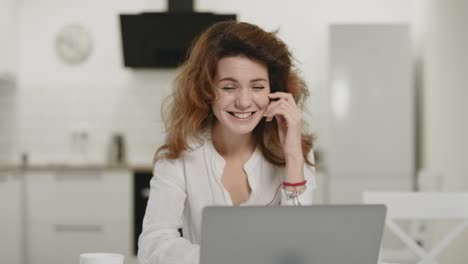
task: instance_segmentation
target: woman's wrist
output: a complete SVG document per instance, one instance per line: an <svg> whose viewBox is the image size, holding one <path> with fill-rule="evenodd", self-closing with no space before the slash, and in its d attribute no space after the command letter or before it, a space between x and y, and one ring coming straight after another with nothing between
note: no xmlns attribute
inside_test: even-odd
<svg viewBox="0 0 468 264"><path fill-rule="evenodd" d="M306 189L306 185L307 181L305 180L300 181L292 182L286 180L286 181L283 182L283 189L284 189L289 192L293 192L295 193L304 191Z"/></svg>
<svg viewBox="0 0 468 264"><path fill-rule="evenodd" d="M296 154L292 155L286 155L285 158L286 166L292 166L303 165L304 163L304 158L301 152Z"/></svg>
<svg viewBox="0 0 468 264"><path fill-rule="evenodd" d="M296 183L304 181L305 177L303 172L304 162L303 157L299 157L301 158L293 159L288 159L286 162L286 174L285 181L291 183Z"/></svg>

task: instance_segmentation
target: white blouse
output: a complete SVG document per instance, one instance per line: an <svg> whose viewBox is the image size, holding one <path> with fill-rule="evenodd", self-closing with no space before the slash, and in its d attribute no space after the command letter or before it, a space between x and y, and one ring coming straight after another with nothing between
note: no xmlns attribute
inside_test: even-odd
<svg viewBox="0 0 468 264"><path fill-rule="evenodd" d="M138 258L141 264L199 264L199 247L201 236L202 211L205 206L233 206L229 192L224 188L221 179L224 169L225 161L213 146L210 133L206 133L202 144L191 145L192 149L183 153L181 157L175 160L165 159L158 160L155 165L152 178L150 182L150 194L143 222L143 230L139 238ZM295 205L296 200L289 199L283 189L275 196L275 194L285 177L285 168L271 164L263 156L258 147L243 167L251 188L250 198L240 206L263 205ZM308 205L312 204L313 189L315 188L315 167L304 165L304 175L307 181L306 191L297 198L302 205ZM314 162L313 151L309 155L309 161ZM178 233L178 228L183 228L183 237Z"/></svg>

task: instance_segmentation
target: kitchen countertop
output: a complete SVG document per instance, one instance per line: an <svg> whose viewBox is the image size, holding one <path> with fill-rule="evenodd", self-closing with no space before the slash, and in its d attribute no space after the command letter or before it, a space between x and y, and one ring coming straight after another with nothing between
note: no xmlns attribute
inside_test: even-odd
<svg viewBox="0 0 468 264"><path fill-rule="evenodd" d="M47 164L33 165L23 166L15 164L0 164L0 172L13 171L46 171L69 170L81 170L85 171L94 170L104 170L102 171L111 170L118 170L141 171L152 171L152 167L147 165L135 165L123 164L119 165L107 164Z"/></svg>

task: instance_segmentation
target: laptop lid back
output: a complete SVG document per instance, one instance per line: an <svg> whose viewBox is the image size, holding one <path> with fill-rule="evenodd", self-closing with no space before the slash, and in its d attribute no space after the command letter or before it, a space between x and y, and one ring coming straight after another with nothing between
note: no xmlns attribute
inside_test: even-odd
<svg viewBox="0 0 468 264"><path fill-rule="evenodd" d="M377 264L385 219L386 209L385 205L312 205L314 206L290 207L279 206L261 207L206 207L203 216L200 260L200 264L237 264L241 263L266 264Z"/></svg>

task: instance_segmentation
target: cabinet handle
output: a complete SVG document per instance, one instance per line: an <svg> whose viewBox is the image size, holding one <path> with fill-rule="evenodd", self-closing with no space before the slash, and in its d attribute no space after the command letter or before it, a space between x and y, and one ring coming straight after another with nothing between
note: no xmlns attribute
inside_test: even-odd
<svg viewBox="0 0 468 264"><path fill-rule="evenodd" d="M98 171L85 171L67 172L59 171L55 173L55 179L58 181L67 181L71 180L76 181L83 181L90 180L97 181L101 180L102 176L102 173Z"/></svg>
<svg viewBox="0 0 468 264"><path fill-rule="evenodd" d="M103 226L101 225L70 225L60 224L56 224L55 227L55 231L59 233L64 232L83 233L99 233L103 231Z"/></svg>

